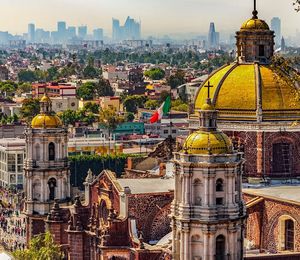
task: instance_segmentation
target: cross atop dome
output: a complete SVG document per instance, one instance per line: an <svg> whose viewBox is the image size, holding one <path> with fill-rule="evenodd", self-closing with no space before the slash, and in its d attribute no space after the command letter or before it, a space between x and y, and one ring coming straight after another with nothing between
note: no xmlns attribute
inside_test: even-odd
<svg viewBox="0 0 300 260"><path fill-rule="evenodd" d="M258 13L257 8L256 9L257 4L256 6L256 0L254 0L254 9L252 13L253 15L252 19L258 19L258 15L257 17Z"/></svg>

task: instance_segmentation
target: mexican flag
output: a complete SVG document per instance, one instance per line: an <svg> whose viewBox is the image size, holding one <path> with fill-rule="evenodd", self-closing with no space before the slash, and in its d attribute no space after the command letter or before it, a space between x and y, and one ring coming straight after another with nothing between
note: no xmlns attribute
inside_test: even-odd
<svg viewBox="0 0 300 260"><path fill-rule="evenodd" d="M171 101L170 96L168 96L165 101L152 116L150 119L150 123L155 123L160 120L162 119L163 115L165 115L170 111L171 105Z"/></svg>

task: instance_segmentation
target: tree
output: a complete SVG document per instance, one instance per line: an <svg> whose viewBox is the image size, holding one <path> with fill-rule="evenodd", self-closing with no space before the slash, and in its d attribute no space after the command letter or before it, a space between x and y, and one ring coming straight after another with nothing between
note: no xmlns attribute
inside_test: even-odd
<svg viewBox="0 0 300 260"><path fill-rule="evenodd" d="M52 236L50 232L46 232L46 233L38 235L31 239L29 244L29 248L24 250L18 250L13 253L14 256L16 260L60 260L64 259L62 251L60 249L59 245L55 244L55 243Z"/></svg>
<svg viewBox="0 0 300 260"><path fill-rule="evenodd" d="M99 105L95 103L89 102L88 102L84 104L83 110L87 111L88 112L95 113L93 114L98 114L99 112Z"/></svg>
<svg viewBox="0 0 300 260"><path fill-rule="evenodd" d="M83 99L84 100L93 100L93 99L95 92L95 84L91 82L87 82L83 84L77 89L77 95L78 97Z"/></svg>
<svg viewBox="0 0 300 260"><path fill-rule="evenodd" d="M300 12L300 0L296 0L293 2L294 8L295 6L295 11Z"/></svg>
<svg viewBox="0 0 300 260"><path fill-rule="evenodd" d="M99 81L95 86L95 91L98 97L106 96L113 96L114 94L114 92L108 80L106 80L102 77L100 77Z"/></svg>
<svg viewBox="0 0 300 260"><path fill-rule="evenodd" d="M30 70L21 70L18 74L18 78L20 82L33 82L37 80L37 78L35 72Z"/></svg>
<svg viewBox="0 0 300 260"><path fill-rule="evenodd" d="M157 108L158 108L159 104L160 104L159 101L155 100L147 100L145 103L145 108L153 110Z"/></svg>
<svg viewBox="0 0 300 260"><path fill-rule="evenodd" d="M128 95L123 102L123 106L124 106L127 112L136 113L138 108L140 108L144 107L145 102L147 101L147 97L139 95Z"/></svg>
<svg viewBox="0 0 300 260"><path fill-rule="evenodd" d="M63 112L58 114L58 115L61 119L65 125L75 125L75 123L76 123L78 119L76 111L74 111L69 109L64 111Z"/></svg>
<svg viewBox="0 0 300 260"><path fill-rule="evenodd" d="M163 79L165 75L165 71L160 68L153 68L149 70L144 73L146 77L148 77L153 80L158 80Z"/></svg>
<svg viewBox="0 0 300 260"><path fill-rule="evenodd" d="M20 112L21 118L22 118L28 121L32 119L34 116L38 114L40 110L40 106L39 101L38 99L34 99L30 98L31 99L24 99L23 103L22 104L22 108L21 106Z"/></svg>
<svg viewBox="0 0 300 260"><path fill-rule="evenodd" d="M171 86L172 89L174 89L183 84L186 82L185 79L185 75L184 71L180 70L177 70L175 74L170 76L167 80L168 85Z"/></svg>
<svg viewBox="0 0 300 260"><path fill-rule="evenodd" d="M32 90L32 86L31 83L25 82L20 84L19 84L17 88L16 93L19 95L23 93L27 93L31 91Z"/></svg>
<svg viewBox="0 0 300 260"><path fill-rule="evenodd" d="M100 111L99 118L99 122L103 124L109 130L109 134L114 131L119 124L124 122L124 118L118 114L117 114L115 109L110 108L108 109L101 109Z"/></svg>
<svg viewBox="0 0 300 260"><path fill-rule="evenodd" d="M132 122L134 119L135 118L134 114L129 112L130 113L126 113L125 116L125 121L128 122Z"/></svg>
<svg viewBox="0 0 300 260"><path fill-rule="evenodd" d="M14 94L15 90L15 86L13 84L5 82L6 83L4 83L0 85L0 89L1 95L6 97L10 97Z"/></svg>
<svg viewBox="0 0 300 260"><path fill-rule="evenodd" d="M50 67L47 71L48 76L47 77L47 81L53 81L58 79L59 77L59 73L57 68L55 67Z"/></svg>

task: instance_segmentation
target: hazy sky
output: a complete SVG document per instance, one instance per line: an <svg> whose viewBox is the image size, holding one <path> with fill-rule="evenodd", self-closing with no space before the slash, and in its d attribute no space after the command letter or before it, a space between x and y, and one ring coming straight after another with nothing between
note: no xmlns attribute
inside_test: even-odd
<svg viewBox="0 0 300 260"><path fill-rule="evenodd" d="M65 20L68 25L89 25L89 31L96 27L102 27L108 35L111 33L111 21L112 17L119 18L122 25L128 15L133 17L142 21L142 33L145 35L157 35L177 33L205 33L208 31L209 21L215 21L217 31L235 32L240 26L243 21L250 17L253 7L253 0L0 0L1 5L0 27L0 31L9 31L13 33L19 33L27 31L27 24L31 22L35 23L37 28L44 28L48 30L55 30L57 20ZM269 23L272 17L277 16L282 19L282 30L284 35L291 34L295 34L297 28L300 30L300 13L296 13L293 9L292 0L257 0L258 4L259 17L265 20Z"/></svg>

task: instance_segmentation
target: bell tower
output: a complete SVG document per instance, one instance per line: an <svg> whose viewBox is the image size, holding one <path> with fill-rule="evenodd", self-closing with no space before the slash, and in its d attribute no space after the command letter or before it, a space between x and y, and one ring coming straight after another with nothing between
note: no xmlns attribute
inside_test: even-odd
<svg viewBox="0 0 300 260"><path fill-rule="evenodd" d="M216 122L217 112L213 106L209 94L207 100L200 110L200 130L193 133L188 136L183 146L183 150L174 154L175 174L175 189L174 200L172 204L173 256L173 260L228 260L226 259L238 260L243 259L243 250L244 224L246 216L246 210L242 198L242 181L243 165L244 161L241 153L235 152L227 135L218 130ZM208 85L208 90L212 86Z"/></svg>
<svg viewBox="0 0 300 260"><path fill-rule="evenodd" d="M254 9L252 13L252 18L243 23L240 29L240 31L236 32L236 38L237 54L238 62L242 63L257 62L264 64L269 64L274 53L274 36L275 38L274 31L271 31L268 25L265 21L258 18L258 12L256 6L256 0L254 0Z"/></svg>
<svg viewBox="0 0 300 260"><path fill-rule="evenodd" d="M25 181L26 213L28 222L28 239L37 233L43 232L44 226L43 220L50 211L55 199L61 203L65 202L70 196L70 177L69 166L67 158L67 152L68 134L67 130L62 124L60 120L52 111L51 101L49 97L45 96L40 100L40 114L34 117L30 125L25 129L26 147L26 159L24 163Z"/></svg>

